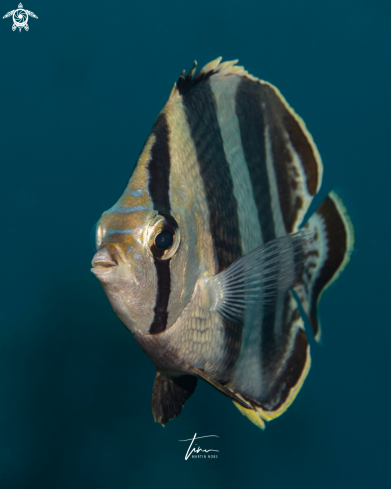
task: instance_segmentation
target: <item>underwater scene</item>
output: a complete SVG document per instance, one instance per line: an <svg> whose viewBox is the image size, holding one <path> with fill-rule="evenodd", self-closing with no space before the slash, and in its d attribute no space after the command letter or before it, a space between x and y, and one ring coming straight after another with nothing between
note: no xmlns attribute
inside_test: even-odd
<svg viewBox="0 0 391 489"><path fill-rule="evenodd" d="M206 488L262 487L311 489L389 487L389 353L389 202L390 157L387 147L391 102L388 96L391 5L383 0L297 0L226 0L117 2L65 1L2 2L1 26L0 194L2 214L0 252L3 259L0 318L0 489L135 488L165 487Z"/></svg>

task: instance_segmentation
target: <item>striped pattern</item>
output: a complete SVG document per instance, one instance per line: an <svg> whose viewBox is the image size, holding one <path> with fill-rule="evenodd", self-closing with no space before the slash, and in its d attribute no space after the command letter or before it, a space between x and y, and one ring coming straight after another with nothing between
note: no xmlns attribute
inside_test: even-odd
<svg viewBox="0 0 391 489"><path fill-rule="evenodd" d="M212 264L211 275L223 271L237 259L261 244L297 230L314 194L320 186L322 167L316 148L303 124L274 87L245 74L241 67L213 63L193 78L194 70L187 76L182 75L165 109L159 117L152 131L155 137L148 166L149 183L148 187L154 209L161 213L180 212L170 200L177 192L185 194L183 187L193 185L186 180L187 157L176 163L177 156L183 154L183 147L173 141L173 133L179 131L190 135L196 153L195 164L203 191L191 196L194 211L199 207L198 198L205 199L207 211L203 216L203 232L210 236L211 249L204 250L205 262ZM264 411L269 413L281 409L302 376L309 359L308 347L302 323L294 300L289 292L279 298L276 309L264 316L262 309L241 325L220 318L218 328L223 331L223 356L217 379ZM149 333L160 333L166 329L171 285L176 276L169 262L162 265L157 259L157 290L154 320ZM177 125L177 119L181 120L181 129Z"/></svg>
<svg viewBox="0 0 391 489"><path fill-rule="evenodd" d="M234 194L234 186L229 165L226 158L223 140L217 115L217 108L215 98L209 82L194 88L183 97L183 101L191 134L195 143L200 172L203 181L210 215L209 220L210 229L217 258L217 273L225 269L238 258L242 256L237 204Z"/></svg>
<svg viewBox="0 0 391 489"><path fill-rule="evenodd" d="M226 157L223 138L217 114L218 110L215 96L209 81L203 85L199 85L183 96L183 102L191 134L195 144L200 173L203 181L209 212L209 227L217 260L215 273L223 271L237 259L242 256L242 250L237 201L234 194L234 185L229 164ZM240 350L242 328L224 318L223 322L226 347L226 376L233 367Z"/></svg>
<svg viewBox="0 0 391 489"><path fill-rule="evenodd" d="M280 294L273 311L264 311L261 306L240 323L228 321L211 311L210 298L203 287L205 278L222 272L235 261L261 245L274 239L297 231L311 202L321 184L323 169L318 151L302 120L296 115L276 88L251 76L234 62L221 63L217 58L195 74L195 65L187 75L183 72L172 92L168 103L157 119L124 197L112 211L123 218L148 211L140 199L145 195L155 213L174 217L181 232L180 248L170 260L152 259L155 274L153 319L144 337L138 336L149 356L166 371L178 371L185 375L196 372L237 399L240 410L259 426L282 413L292 403L310 367L309 348L297 304L290 291ZM316 309L322 291L339 273L345 265L352 242L348 219L338 198L331 195L306 226L317 232L313 247L309 252L300 282L295 288L317 336L319 331ZM158 404L161 395L154 395L154 416L167 422L171 415ZM162 392L171 389L173 383L167 377ZM185 398L174 412L178 414Z"/></svg>
<svg viewBox="0 0 391 489"><path fill-rule="evenodd" d="M249 76L239 67L211 63L195 77L182 75L167 107L171 113L178 108L185 111L187 124L196 150L198 170L201 177L208 210L206 228L209 232L213 246L214 268L210 273L217 273L225 269L234 261L263 243L297 230L313 196L319 188L322 174L322 165L315 146L304 125L274 87ZM304 374L309 360L309 353L302 322L295 302L289 293L280 298L274 311L263 317L263 311L259 310L256 317L242 324L234 324L221 319L225 345L224 366L218 379L266 412L280 410ZM170 147L172 156L177 148ZM178 189L171 185L172 194Z"/></svg>
<svg viewBox="0 0 391 489"><path fill-rule="evenodd" d="M247 165L253 190L253 194L257 209L258 218L260 225L262 234L263 242L268 242L276 237L274 221L272 217L272 202L268 175L266 163L266 156L265 125L264 114L261 109L263 92L259 89L259 85L244 77L240 82L236 93L235 102L235 110L239 125L242 145L245 156L245 161Z"/></svg>

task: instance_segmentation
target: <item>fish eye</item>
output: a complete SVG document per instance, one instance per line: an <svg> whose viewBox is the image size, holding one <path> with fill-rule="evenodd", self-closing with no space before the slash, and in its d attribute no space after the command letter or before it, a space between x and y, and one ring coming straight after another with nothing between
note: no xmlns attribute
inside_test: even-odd
<svg viewBox="0 0 391 489"><path fill-rule="evenodd" d="M93 249L96 252L99 248L101 244L102 240L102 228L100 224L100 219L93 227L90 234L90 242Z"/></svg>
<svg viewBox="0 0 391 489"><path fill-rule="evenodd" d="M174 236L171 231L172 230L166 229L161 232L155 237L155 245L156 245L158 249L164 250L168 250L172 246L174 238Z"/></svg>
<svg viewBox="0 0 391 489"><path fill-rule="evenodd" d="M169 215L163 215L157 214L148 225L148 245L153 255L160 260L168 260L175 254L179 246L180 240L180 233L178 225L174 218Z"/></svg>

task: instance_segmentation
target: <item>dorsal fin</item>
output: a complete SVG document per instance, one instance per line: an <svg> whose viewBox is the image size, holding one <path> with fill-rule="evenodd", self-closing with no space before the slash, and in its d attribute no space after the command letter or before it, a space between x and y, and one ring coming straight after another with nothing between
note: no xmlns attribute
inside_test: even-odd
<svg viewBox="0 0 391 489"><path fill-rule="evenodd" d="M236 66L239 60L228 61L221 63L222 57L218 57L218 58L208 63L194 76L198 62L194 61L193 66L188 73L184 70L182 72L170 95L170 99L176 95L182 95L186 93L195 86L205 81L213 75L217 74L217 73L225 75L247 75L248 73L242 66Z"/></svg>

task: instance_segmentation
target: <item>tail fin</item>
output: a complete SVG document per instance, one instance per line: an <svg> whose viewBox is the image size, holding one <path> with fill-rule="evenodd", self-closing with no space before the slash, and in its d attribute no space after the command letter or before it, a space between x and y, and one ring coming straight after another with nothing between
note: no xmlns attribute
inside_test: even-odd
<svg viewBox="0 0 391 489"><path fill-rule="evenodd" d="M318 209L310 218L304 228L314 232L314 240L307 255L301 279L294 289L298 295L307 314L317 341L319 341L321 332L317 309L320 298L324 290L336 280L349 261L354 242L354 231L349 217L341 199L335 192L331 192Z"/></svg>

